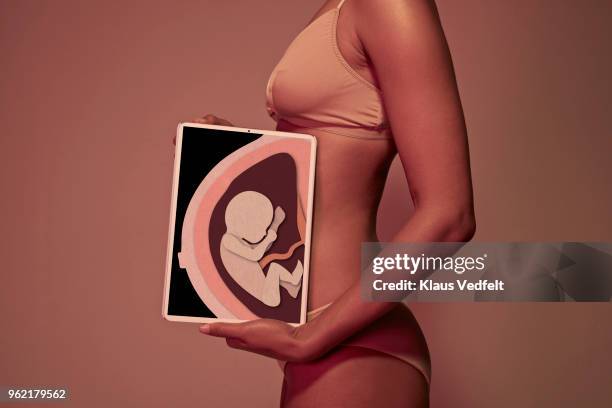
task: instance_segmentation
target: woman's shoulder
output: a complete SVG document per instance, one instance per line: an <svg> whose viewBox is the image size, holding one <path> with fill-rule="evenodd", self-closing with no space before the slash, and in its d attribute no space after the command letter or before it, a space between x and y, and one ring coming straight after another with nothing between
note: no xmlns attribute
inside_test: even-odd
<svg viewBox="0 0 612 408"><path fill-rule="evenodd" d="M344 7L350 8L356 20L360 24L363 29L384 25L390 28L414 29L419 27L420 23L439 20L436 6L434 0L346 0Z"/></svg>

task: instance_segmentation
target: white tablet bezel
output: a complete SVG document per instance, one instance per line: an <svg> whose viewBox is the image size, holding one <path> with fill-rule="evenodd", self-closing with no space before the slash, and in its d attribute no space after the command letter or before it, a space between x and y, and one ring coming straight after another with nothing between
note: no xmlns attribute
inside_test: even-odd
<svg viewBox="0 0 612 408"><path fill-rule="evenodd" d="M300 323L288 323L295 326L306 322L311 240L311 233L314 189L317 139L313 136L306 134L244 128L221 126L186 122L178 124L176 141L171 194L171 199L166 259L162 315L165 320L176 322L207 323L214 322L227 322L234 323L246 321L239 319L212 318L191 316L177 316L168 314L170 277L171 277L176 215L176 207L178 192L178 183L180 167L183 133L184 127L202 128L235 132L262 134L273 136L279 136L291 138L307 139L311 144L308 190L306 217L306 227L304 245L304 272L302 286L302 292L300 318Z"/></svg>

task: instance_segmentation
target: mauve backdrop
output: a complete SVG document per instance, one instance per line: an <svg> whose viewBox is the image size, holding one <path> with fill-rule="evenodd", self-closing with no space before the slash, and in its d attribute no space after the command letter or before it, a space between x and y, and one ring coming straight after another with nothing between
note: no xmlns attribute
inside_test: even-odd
<svg viewBox="0 0 612 408"><path fill-rule="evenodd" d="M1 0L0 5L0 107L2 170L0 174L3 272L0 287L0 385L69 386L72 406L275 406L278 402L281 374L273 360L228 349L222 340L201 337L195 325L164 322L160 316L173 154L171 139L177 122L210 111L245 127L272 128L263 106L267 76L291 39L318 9L319 1L83 1ZM478 222L477 240L612 240L611 83L612 2L601 0L439 1L438 5L454 58L469 130ZM432 407L609 407L612 401L611 305L607 304L418 304L413 307L429 341L433 359ZM382 240L409 214L408 193L400 167L394 165L378 221Z"/></svg>

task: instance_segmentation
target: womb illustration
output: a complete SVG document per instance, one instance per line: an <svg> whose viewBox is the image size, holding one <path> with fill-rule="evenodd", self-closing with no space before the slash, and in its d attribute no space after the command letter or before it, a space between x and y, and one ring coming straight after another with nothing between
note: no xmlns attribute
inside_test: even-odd
<svg viewBox="0 0 612 408"><path fill-rule="evenodd" d="M193 132L184 132L178 189L173 252L177 255L172 263L168 297L168 315L179 316L247 320L264 317L299 323L305 310L309 238L309 212L312 196L314 150L310 139L263 134L243 136L239 134L206 136L210 129L197 129ZM181 202L184 216L180 225ZM200 155L194 154L193 149L200 151Z"/></svg>

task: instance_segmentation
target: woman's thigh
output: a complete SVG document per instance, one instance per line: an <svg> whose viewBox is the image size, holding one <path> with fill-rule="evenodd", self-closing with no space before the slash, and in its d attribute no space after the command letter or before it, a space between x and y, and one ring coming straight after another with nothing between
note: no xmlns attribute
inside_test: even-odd
<svg viewBox="0 0 612 408"><path fill-rule="evenodd" d="M353 408L370 407L388 407L417 408L428 407L428 386L422 374L414 367L394 357L362 347L338 347L323 358L307 363L287 363L281 398L281 406L287 408L316 407L349 407Z"/></svg>

